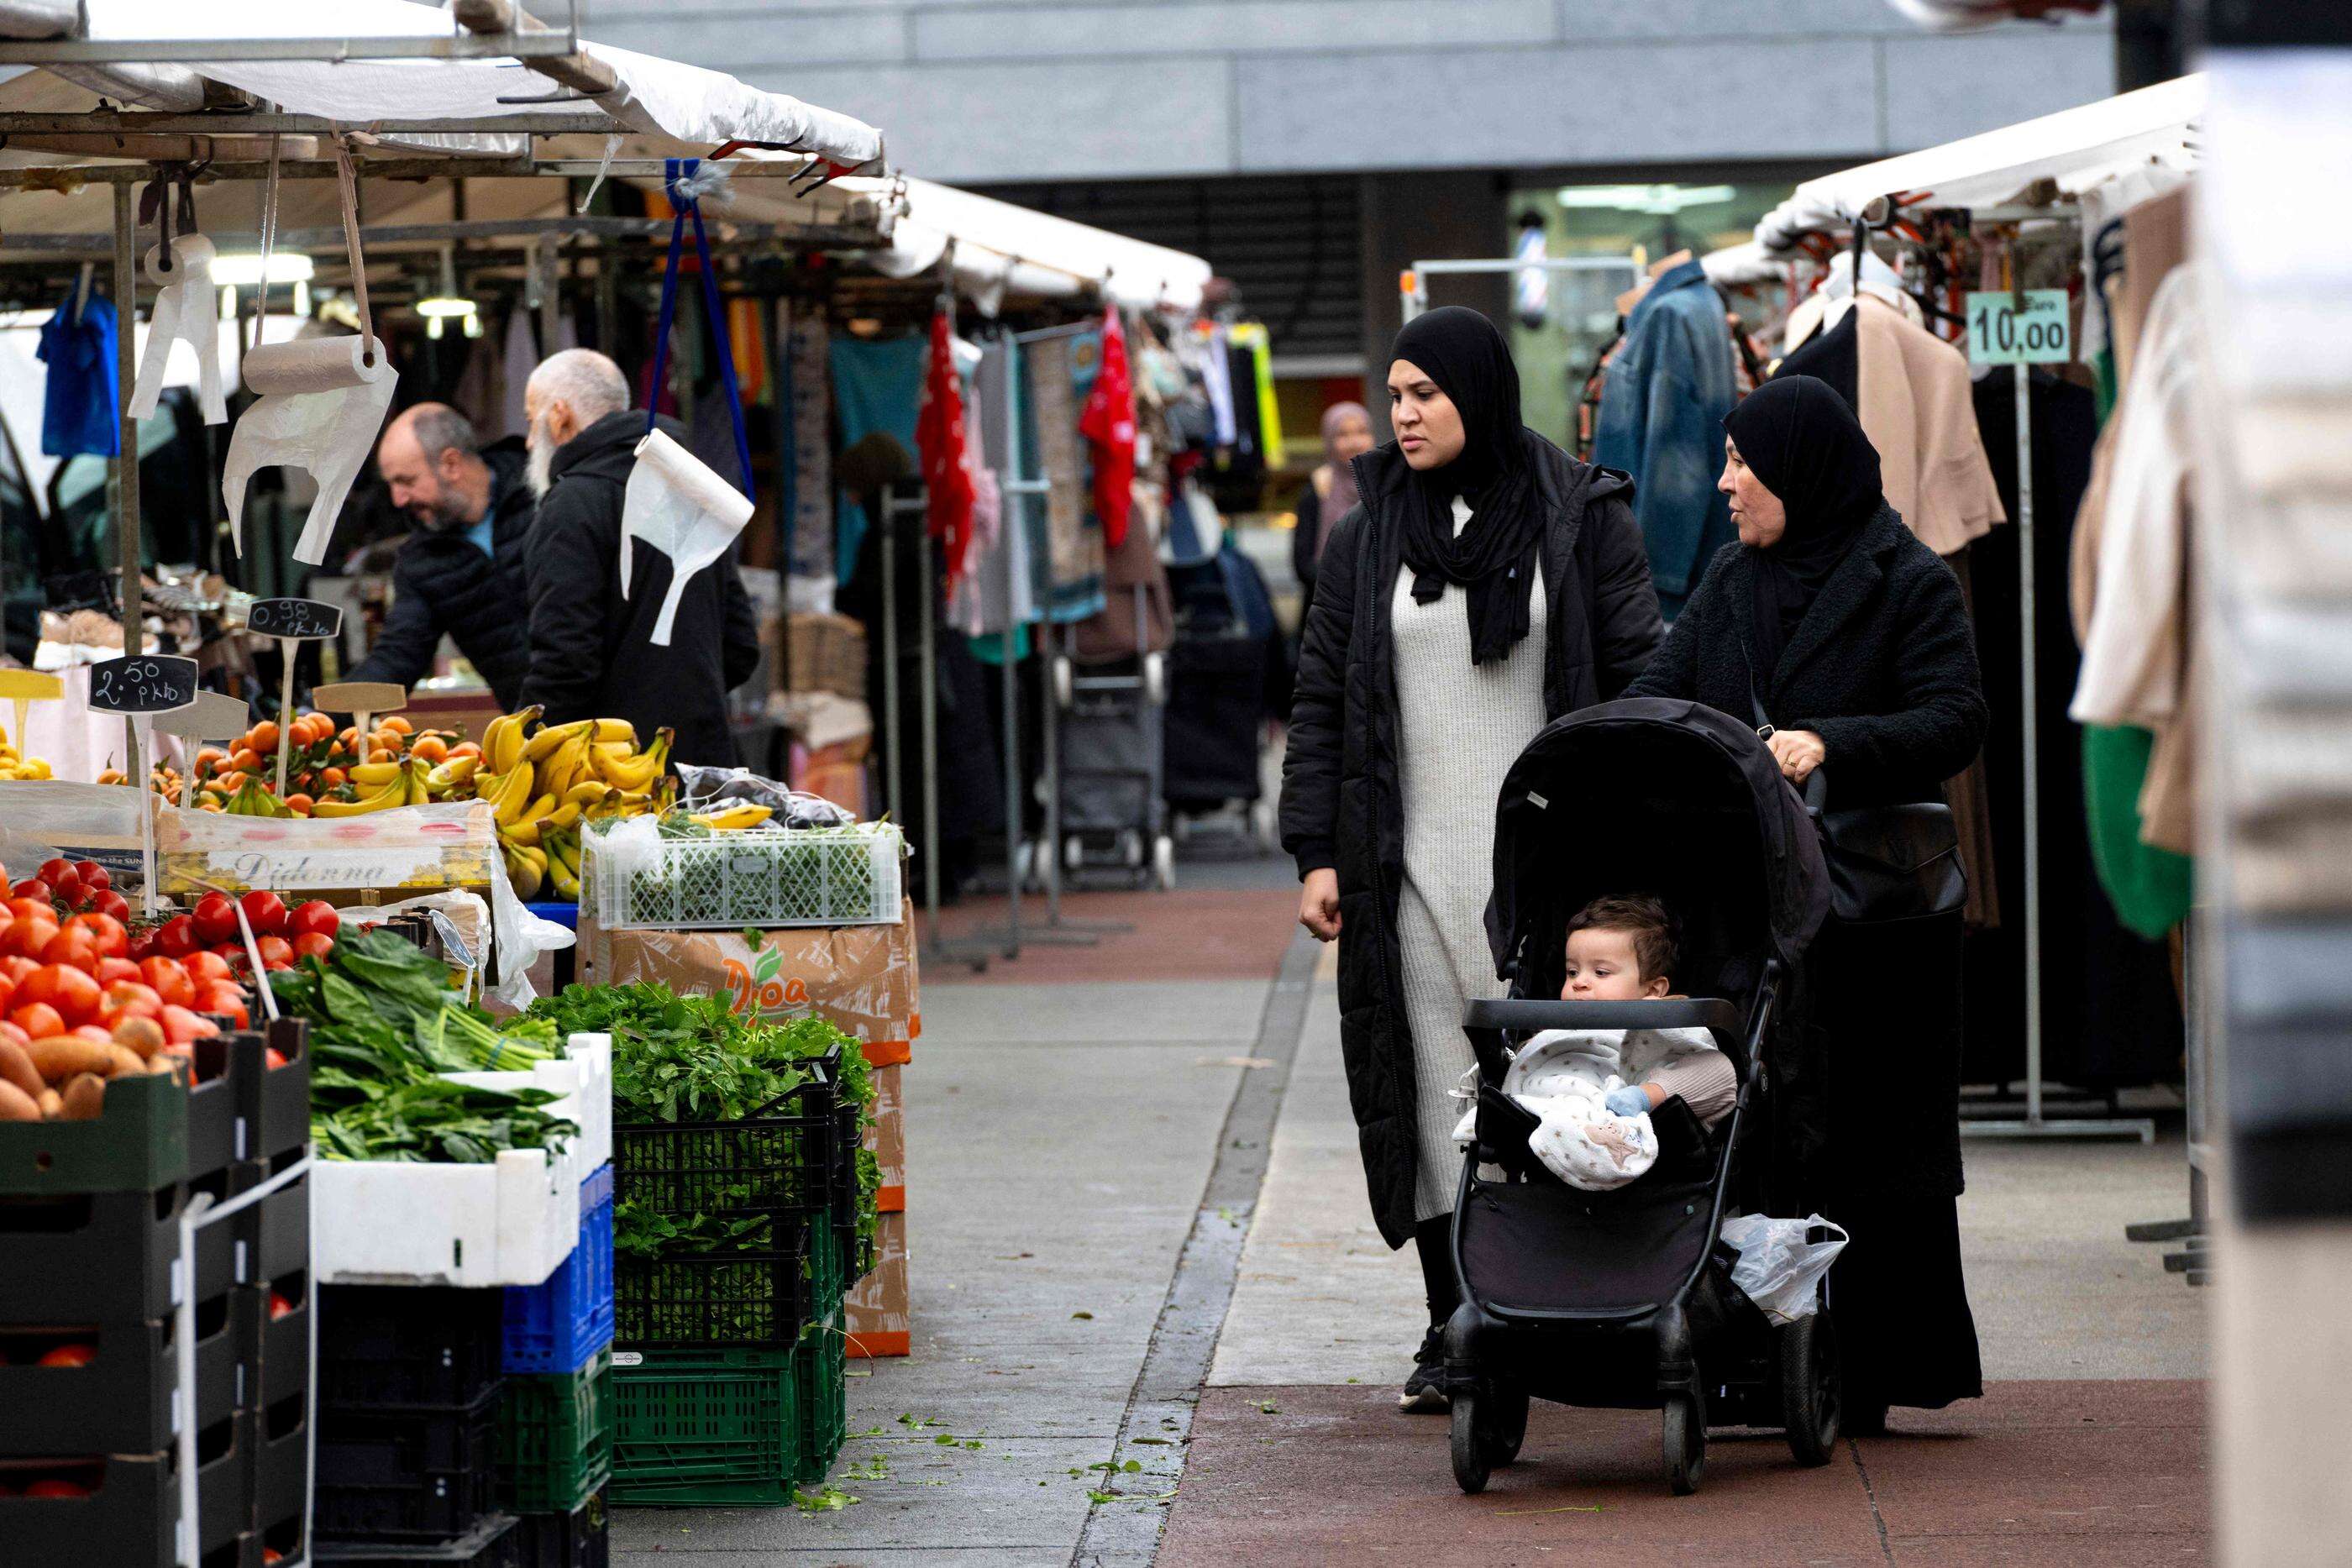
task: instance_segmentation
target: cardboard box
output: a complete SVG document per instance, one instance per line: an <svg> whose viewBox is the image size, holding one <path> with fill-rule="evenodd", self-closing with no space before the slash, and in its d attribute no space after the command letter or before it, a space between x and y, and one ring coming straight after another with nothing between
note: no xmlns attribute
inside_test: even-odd
<svg viewBox="0 0 2352 1568"><path fill-rule="evenodd" d="M866 1145L876 1153L882 1178L877 1206L884 1214L904 1211L906 1199L906 1150L904 1119L902 1065L892 1065L873 1070L877 1098L873 1122L867 1130Z"/></svg>
<svg viewBox="0 0 2352 1568"><path fill-rule="evenodd" d="M899 1213L880 1216L876 1267L846 1299L845 1324L849 1356L868 1358L904 1356L911 1354L911 1324L906 1215Z"/></svg>
<svg viewBox="0 0 2352 1568"><path fill-rule="evenodd" d="M592 985L659 982L679 994L728 995L736 1011L782 1019L820 1016L862 1044L869 1062L880 1068L908 1061L920 1028L917 946L910 904L893 925L792 928L753 933L719 930L604 929L583 912L579 925L578 979Z"/></svg>

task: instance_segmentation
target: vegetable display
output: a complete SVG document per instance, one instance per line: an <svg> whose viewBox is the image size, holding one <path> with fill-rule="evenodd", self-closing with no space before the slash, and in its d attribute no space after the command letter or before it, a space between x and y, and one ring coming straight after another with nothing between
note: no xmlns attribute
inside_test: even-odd
<svg viewBox="0 0 2352 1568"><path fill-rule="evenodd" d="M442 962L390 931L367 931L347 936L326 956L306 956L292 969L268 977L281 1011L310 1021L312 1134L318 1155L328 1159L486 1164L507 1149L559 1148L580 1129L541 1109L557 1096L541 1090L507 1091L453 1083L439 1074L455 1071L515 1071L558 1055L556 1032L544 1022L520 1021L501 1028L459 998Z"/></svg>

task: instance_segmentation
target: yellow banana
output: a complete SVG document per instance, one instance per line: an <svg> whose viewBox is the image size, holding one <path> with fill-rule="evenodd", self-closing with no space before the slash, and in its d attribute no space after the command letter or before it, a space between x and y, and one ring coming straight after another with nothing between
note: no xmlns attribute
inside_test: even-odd
<svg viewBox="0 0 2352 1568"><path fill-rule="evenodd" d="M636 738L634 726L628 720L606 717L598 719L595 724L594 739L600 743L625 743L634 747Z"/></svg>
<svg viewBox="0 0 2352 1568"><path fill-rule="evenodd" d="M481 758L469 755L451 758L432 768L427 776L429 785L437 791L446 793L473 780L482 770Z"/></svg>
<svg viewBox="0 0 2352 1568"><path fill-rule="evenodd" d="M538 821L531 821L499 829L499 831L502 843L513 848L533 847L540 843L543 825Z"/></svg>
<svg viewBox="0 0 2352 1568"><path fill-rule="evenodd" d="M402 777L404 765L401 762L360 763L347 769L347 776L352 783L367 790L373 790Z"/></svg>
<svg viewBox="0 0 2352 1568"><path fill-rule="evenodd" d="M581 886L576 870L563 863L559 857L551 856L546 879L559 898L575 903L581 897Z"/></svg>
<svg viewBox="0 0 2352 1568"><path fill-rule="evenodd" d="M312 815L319 818L333 819L352 817L409 804L405 789L402 781L396 780L372 793L349 802L328 799L318 800L313 805Z"/></svg>
<svg viewBox="0 0 2352 1568"><path fill-rule="evenodd" d="M663 758L651 751L625 757L613 757L607 747L597 747L594 764L597 774L607 785L625 790L637 790L648 789L661 769Z"/></svg>
<svg viewBox="0 0 2352 1568"><path fill-rule="evenodd" d="M486 729L482 745L486 769L501 774L511 771L522 756L526 728L538 719L544 708L535 705L514 714L502 716Z"/></svg>
<svg viewBox="0 0 2352 1568"><path fill-rule="evenodd" d="M693 814L691 821L718 831L738 831L756 826L767 821L773 814L771 807L751 803L740 803L720 811Z"/></svg>
<svg viewBox="0 0 2352 1568"><path fill-rule="evenodd" d="M537 822L547 817L555 810L557 802L554 795L541 794L535 797L519 817L516 826L523 826Z"/></svg>
<svg viewBox="0 0 2352 1568"><path fill-rule="evenodd" d="M496 821L501 826L509 826L518 821L531 799L534 771L529 764L518 762L514 768L505 775L491 800Z"/></svg>
<svg viewBox="0 0 2352 1568"><path fill-rule="evenodd" d="M537 764L573 740L593 733L595 720L583 720L563 725L543 727L526 743L523 752L525 758Z"/></svg>
<svg viewBox="0 0 2352 1568"><path fill-rule="evenodd" d="M600 803L613 792L609 785L596 779L587 779L573 785L566 794L567 800L585 807Z"/></svg>
<svg viewBox="0 0 2352 1568"><path fill-rule="evenodd" d="M583 807L577 801L567 800L541 820L542 843L545 832L571 828L580 818Z"/></svg>
<svg viewBox="0 0 2352 1568"><path fill-rule="evenodd" d="M530 861L518 850L509 848L505 852L506 867L518 896L527 901L536 897L544 881L544 867Z"/></svg>

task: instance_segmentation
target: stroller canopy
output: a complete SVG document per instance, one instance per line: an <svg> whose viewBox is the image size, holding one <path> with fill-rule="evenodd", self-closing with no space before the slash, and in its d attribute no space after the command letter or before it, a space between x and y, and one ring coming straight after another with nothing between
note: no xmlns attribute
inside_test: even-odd
<svg viewBox="0 0 2352 1568"><path fill-rule="evenodd" d="M1594 897L1646 893L1663 898L1683 926L1683 957L1673 980L1680 994L1731 995L1754 983L1768 953L1793 967L1829 911L1829 885L1815 827L1752 727L1712 708L1682 700L1633 698L1591 706L1552 722L1529 743L1507 773L1497 802L1488 931L1497 968L1520 996L1557 996L1563 967L1561 949L1568 920Z"/></svg>

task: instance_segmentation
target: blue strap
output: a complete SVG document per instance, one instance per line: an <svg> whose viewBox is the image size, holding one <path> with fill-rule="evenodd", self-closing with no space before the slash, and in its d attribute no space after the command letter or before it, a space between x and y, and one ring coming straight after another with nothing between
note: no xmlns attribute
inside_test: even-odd
<svg viewBox="0 0 2352 1568"><path fill-rule="evenodd" d="M658 316L656 359L648 402L647 433L656 429L657 404L666 383L667 361L675 315L675 295L686 225L691 217L706 308L717 350L746 498L755 498L748 438L731 351L698 201L679 194L678 183L695 173L699 159L667 159L664 189L674 208L673 227L668 248Z"/></svg>

